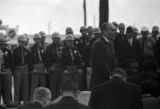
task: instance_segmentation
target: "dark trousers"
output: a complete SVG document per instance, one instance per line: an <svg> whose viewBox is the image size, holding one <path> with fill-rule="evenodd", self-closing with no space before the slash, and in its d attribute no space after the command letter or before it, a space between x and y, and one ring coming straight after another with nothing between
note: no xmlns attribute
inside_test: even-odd
<svg viewBox="0 0 160 109"><path fill-rule="evenodd" d="M57 68L54 70L49 72L48 76L49 82L49 88L51 91L52 95L52 99L54 99L60 95L60 90L62 82L62 69L58 68Z"/></svg>
<svg viewBox="0 0 160 109"><path fill-rule="evenodd" d="M28 68L26 67L17 67L15 68L14 77L15 94L14 97L15 103L19 104L21 100L21 97L24 103L25 103L29 101L29 81L28 72Z"/></svg>
<svg viewBox="0 0 160 109"><path fill-rule="evenodd" d="M2 96L4 104L8 104L7 105L11 103L11 91L12 79L10 74L0 74L0 98Z"/></svg>
<svg viewBox="0 0 160 109"><path fill-rule="evenodd" d="M31 76L31 85L30 92L30 96L31 102L33 99L35 87L36 88L40 86L45 87L46 85L46 74L38 73L32 73Z"/></svg>

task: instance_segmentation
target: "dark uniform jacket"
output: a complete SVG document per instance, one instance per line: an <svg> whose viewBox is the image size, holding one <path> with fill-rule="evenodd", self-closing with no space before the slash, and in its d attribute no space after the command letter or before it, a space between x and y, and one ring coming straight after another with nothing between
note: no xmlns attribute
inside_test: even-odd
<svg viewBox="0 0 160 109"><path fill-rule="evenodd" d="M89 107L82 104L78 103L79 102L74 99L75 98L70 97L63 97L62 100L57 103L47 106L45 109L92 109L90 108Z"/></svg>
<svg viewBox="0 0 160 109"><path fill-rule="evenodd" d="M31 48L30 59L29 64L30 62L30 66L31 68L29 69L33 70L34 68L34 66L33 68L34 64L44 64L45 68L46 66L46 54L43 47L41 46L33 45Z"/></svg>
<svg viewBox="0 0 160 109"><path fill-rule="evenodd" d="M46 53L47 59L47 64L46 62L47 66L48 67L49 67L53 64L60 64L61 62L61 52L60 45L55 45L57 44L53 43L47 47Z"/></svg>
<svg viewBox="0 0 160 109"><path fill-rule="evenodd" d="M1 69L3 72L3 69L8 69L12 69L12 55L10 50L6 48L2 49L2 50L4 54L4 56L3 54L4 63L1 68L3 68Z"/></svg>
<svg viewBox="0 0 160 109"><path fill-rule="evenodd" d="M88 40L87 36L84 36L80 37L81 44L80 45L80 50L79 48L80 53L82 56L82 61L88 66L90 59L90 55L89 42L89 38Z"/></svg>
<svg viewBox="0 0 160 109"><path fill-rule="evenodd" d="M96 88L92 90L89 102L89 107L90 105L92 109L142 109L142 100L140 88L139 88L135 85L124 81L120 78L118 77L114 77L109 81L97 86Z"/></svg>
<svg viewBox="0 0 160 109"><path fill-rule="evenodd" d="M112 71L116 66L116 63L114 51L113 47L111 47L111 46L102 36L98 38L94 43L91 50L91 54L92 68L91 80L90 84L91 88L93 88L97 85L106 81L109 80L109 76Z"/></svg>
<svg viewBox="0 0 160 109"><path fill-rule="evenodd" d="M62 63L64 67L69 66L75 66L80 67L81 63L81 56L78 50L79 49L77 49L73 47L69 48L71 47L65 46L62 50Z"/></svg>
<svg viewBox="0 0 160 109"><path fill-rule="evenodd" d="M14 49L13 54L13 64L14 68L16 66L21 66L28 65L29 61L29 50L27 48L23 47L19 47L21 46L17 47L18 48Z"/></svg>

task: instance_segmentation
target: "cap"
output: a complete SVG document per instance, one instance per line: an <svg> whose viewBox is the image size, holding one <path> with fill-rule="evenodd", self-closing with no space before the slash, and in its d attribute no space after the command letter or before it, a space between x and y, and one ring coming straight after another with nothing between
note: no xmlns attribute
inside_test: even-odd
<svg viewBox="0 0 160 109"><path fill-rule="evenodd" d="M18 41L27 41L27 39L25 35L21 35L18 37Z"/></svg>
<svg viewBox="0 0 160 109"><path fill-rule="evenodd" d="M74 40L73 35L71 34L67 34L65 40Z"/></svg>
<svg viewBox="0 0 160 109"><path fill-rule="evenodd" d="M54 32L52 35L52 39L57 38L61 38L59 36L61 35L57 32Z"/></svg>
<svg viewBox="0 0 160 109"><path fill-rule="evenodd" d="M141 28L141 32L149 32L149 29L145 26L144 26Z"/></svg>
<svg viewBox="0 0 160 109"><path fill-rule="evenodd" d="M8 41L6 37L2 36L4 37L0 37L0 44L7 44Z"/></svg>
<svg viewBox="0 0 160 109"><path fill-rule="evenodd" d="M34 39L40 39L41 37L42 36L38 33L37 33L35 34L34 35Z"/></svg>
<svg viewBox="0 0 160 109"><path fill-rule="evenodd" d="M85 26L81 26L80 29L80 33L82 31L87 30Z"/></svg>
<svg viewBox="0 0 160 109"><path fill-rule="evenodd" d="M71 27L67 27L66 30L66 34L73 34L73 29Z"/></svg>
<svg viewBox="0 0 160 109"><path fill-rule="evenodd" d="M126 30L126 33L133 33L134 31L132 26L128 26Z"/></svg>
<svg viewBox="0 0 160 109"><path fill-rule="evenodd" d="M152 31L159 31L159 27L158 26L154 26L152 29Z"/></svg>
<svg viewBox="0 0 160 109"><path fill-rule="evenodd" d="M93 33L101 33L100 28L96 27L93 29Z"/></svg>
<svg viewBox="0 0 160 109"><path fill-rule="evenodd" d="M93 27L92 26L88 26L87 29L88 32L93 32Z"/></svg>
<svg viewBox="0 0 160 109"><path fill-rule="evenodd" d="M119 28L125 28L125 24L124 23L120 23L119 26Z"/></svg>
<svg viewBox="0 0 160 109"><path fill-rule="evenodd" d="M40 37L46 37L46 36L45 32L41 31L38 33L42 36Z"/></svg>

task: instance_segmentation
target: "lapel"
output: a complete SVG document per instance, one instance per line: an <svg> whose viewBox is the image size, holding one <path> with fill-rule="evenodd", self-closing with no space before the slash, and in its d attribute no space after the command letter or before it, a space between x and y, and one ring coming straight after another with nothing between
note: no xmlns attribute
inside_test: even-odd
<svg viewBox="0 0 160 109"><path fill-rule="evenodd" d="M107 43L103 37L101 37L102 42L107 52L107 54L109 54L112 58L113 60L115 58L114 53L113 47L111 48L108 42Z"/></svg>

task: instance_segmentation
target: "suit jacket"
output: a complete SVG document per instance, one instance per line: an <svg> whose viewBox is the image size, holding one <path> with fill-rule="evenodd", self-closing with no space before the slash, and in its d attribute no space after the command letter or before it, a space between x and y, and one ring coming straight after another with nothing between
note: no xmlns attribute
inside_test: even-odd
<svg viewBox="0 0 160 109"><path fill-rule="evenodd" d="M41 104L37 102L33 102L33 103L24 104L18 107L18 109L43 109L42 105Z"/></svg>
<svg viewBox="0 0 160 109"><path fill-rule="evenodd" d="M139 88L135 85L124 81L118 77L114 77L109 81L102 84L98 86L94 89L92 90L89 102L89 106L93 109L142 109L142 103L141 92Z"/></svg>
<svg viewBox="0 0 160 109"><path fill-rule="evenodd" d="M108 42L107 43L103 37L99 37L94 43L91 49L91 55L92 67L92 71L90 85L91 89L95 87L95 86L108 80L109 80L109 76L112 71L116 66L115 56L113 47L112 46L112 50Z"/></svg>
<svg viewBox="0 0 160 109"><path fill-rule="evenodd" d="M91 109L89 107L82 104L78 103L79 102L74 99L75 98L69 97L63 97L62 100L61 100L58 102L54 104L52 104L46 107L45 109Z"/></svg>
<svg viewBox="0 0 160 109"><path fill-rule="evenodd" d="M133 38L132 41L132 45L130 45L130 44L127 38L123 41L122 42L122 47L120 49L121 54L120 59L120 61L121 67L126 68L130 67L127 65L129 65L129 61L130 59L134 60L138 62L140 62L141 55L141 51L140 44L138 40Z"/></svg>

